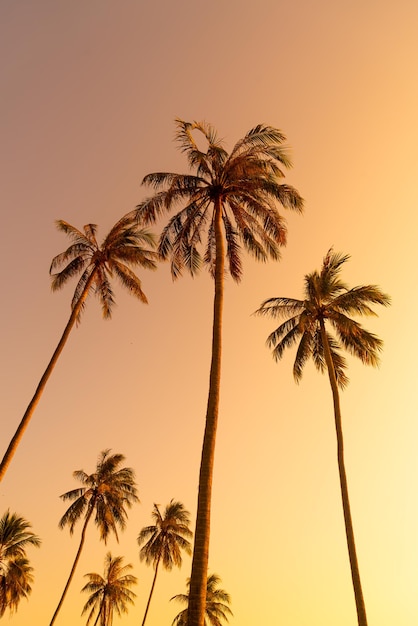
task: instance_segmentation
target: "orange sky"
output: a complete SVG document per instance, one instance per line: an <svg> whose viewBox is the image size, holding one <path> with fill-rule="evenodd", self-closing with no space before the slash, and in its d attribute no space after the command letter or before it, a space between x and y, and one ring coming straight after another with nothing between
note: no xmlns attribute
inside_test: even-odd
<svg viewBox="0 0 418 626"><path fill-rule="evenodd" d="M327 380L308 366L300 386L293 384L291 353L277 366L263 343L273 322L250 316L267 296L302 296L303 275L318 268L329 246L352 256L343 276L349 284L376 283L392 296L392 306L364 324L386 341L380 370L369 370L349 359L350 384L342 399L348 478L369 626L416 626L418 619L417 580L418 555L417 415L414 358L418 343L409 318L417 308L415 255L418 88L416 82L418 4L413 0L359 2L248 0L159 2L88 0L84 2L4 0L0 3L1 238L1 450L5 450L67 321L72 290L51 295L48 274L50 260L68 244L53 226L58 217L79 227L88 222L98 223L100 236L148 193L139 186L144 174L158 170L185 171L185 160L173 144L174 117L212 122L229 148L249 129L262 122L281 128L291 146L294 164L286 179L306 198L305 216L289 215L289 240L281 263L262 266L245 257L243 282L238 287L228 280L226 290L222 397L214 486L210 571L218 573L232 598L233 626L350 626L356 623L339 490L331 396ZM36 578L30 602L23 602L11 622L16 626L48 624L75 556L81 526L72 538L56 526L66 507L58 495L74 487L73 469L93 471L98 453L107 447L124 454L136 472L141 503L131 510L128 527L118 546L112 538L105 548L92 526L79 568L56 625L85 624L81 617L83 573L101 570L107 549L131 562L139 579L137 604L122 621L132 626L141 620L154 572L139 562L136 536L149 522L154 501L164 506L172 498L181 500L194 516L210 353L212 285L206 274L172 283L167 265L154 273L141 274L150 305L145 307L117 289L118 305L110 322L103 322L97 301L91 300L80 327L74 331L1 488L1 513L8 508L30 519L44 546L29 553ZM187 556L180 572L160 573L147 624L169 625L179 609L168 598L184 591L191 560Z"/></svg>

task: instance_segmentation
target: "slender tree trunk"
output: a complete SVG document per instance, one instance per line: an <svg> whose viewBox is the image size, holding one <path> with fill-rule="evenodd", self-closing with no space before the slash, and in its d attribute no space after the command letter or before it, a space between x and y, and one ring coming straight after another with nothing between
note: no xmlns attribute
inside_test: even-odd
<svg viewBox="0 0 418 626"><path fill-rule="evenodd" d="M93 270L77 303L72 311L68 322L58 344L38 385L35 392L13 437L10 442L5 454L0 465L0 482L1 482L12 459L41 397L50 376L64 347L88 294L90 288L95 276L96 272Z"/></svg>
<svg viewBox="0 0 418 626"><path fill-rule="evenodd" d="M324 349L325 358L331 386L333 398L335 422L337 439L338 463L344 517L352 580L354 592L359 626L367 626L367 618L360 577L350 505L344 459L344 451L342 425L338 386L325 327L323 320L320 320L321 332Z"/></svg>
<svg viewBox="0 0 418 626"><path fill-rule="evenodd" d="M155 585L160 561L160 557L159 557L156 564L155 571L151 588L144 615L142 622L142 626L144 626L149 608L154 589Z"/></svg>
<svg viewBox="0 0 418 626"><path fill-rule="evenodd" d="M71 571L60 600L51 620L50 625L51 626L53 625L60 610L73 577L85 542L86 529L91 517L94 510L94 506L90 506L82 530L80 543Z"/></svg>
<svg viewBox="0 0 418 626"><path fill-rule="evenodd" d="M221 201L218 197L215 201L215 234L216 248L215 271L215 284L212 345L212 354L205 430L202 451L199 481L198 503L191 576L190 582L187 626L204 626L206 602L207 576L209 548L211 499L216 433L217 428L220 392L222 324L224 281L225 252L222 231L222 206Z"/></svg>

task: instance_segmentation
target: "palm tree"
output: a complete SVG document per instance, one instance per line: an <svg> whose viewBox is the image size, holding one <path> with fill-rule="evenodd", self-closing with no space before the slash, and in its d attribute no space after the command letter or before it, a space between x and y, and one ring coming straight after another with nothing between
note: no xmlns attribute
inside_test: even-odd
<svg viewBox="0 0 418 626"><path fill-rule="evenodd" d="M26 520L15 513L11 514L8 509L0 520L0 619L8 608L12 612L17 610L20 600L27 597L31 592L31 584L33 580L33 569L30 565L26 555L26 546L32 546L39 547L41 543L40 539L30 530L31 524Z"/></svg>
<svg viewBox="0 0 418 626"><path fill-rule="evenodd" d="M205 626L222 626L222 622L228 622L228 617L234 615L228 605L232 602L230 596L225 590L217 588L221 581L220 577L216 574L212 574L207 578L206 595ZM186 608L179 613L172 622L172 626L187 626L188 614L188 609ZM189 594L178 594L169 600L175 600L187 605L189 601ZM190 587L190 581L188 581L188 587Z"/></svg>
<svg viewBox="0 0 418 626"><path fill-rule="evenodd" d="M56 222L58 229L68 235L72 242L65 252L58 255L52 260L50 272L64 265L62 270L52 275L52 291L60 290L73 276L80 275L71 304L71 315L63 333L31 400L0 464L0 481L1 481L26 429L73 327L79 321L88 296L92 291L98 296L101 303L104 318L110 318L114 301L114 296L111 286L111 279L114 275L128 291L143 302L148 303L141 286L141 282L130 267L140 266L149 269L156 269L157 252L149 249L155 247L154 236L147 230L134 227L123 217L110 231L100 246L96 238L97 225L91 224L84 225L84 233L61 219Z"/></svg>
<svg viewBox="0 0 418 626"><path fill-rule="evenodd" d="M89 475L82 470L73 472L73 476L82 483L82 487L68 491L60 496L65 501L74 501L60 520L59 527L69 526L70 534L73 534L76 523L84 514L84 523L82 529L80 542L70 574L59 602L49 626L53 624L61 607L76 569L85 540L87 526L94 515L94 521L100 533L100 537L106 544L108 536L112 532L118 541L117 525L123 531L126 526L127 515L126 508L130 508L135 502L139 502L135 481L135 475L132 468L120 467L125 458L122 454L114 454L108 449L101 452L98 459L95 472Z"/></svg>
<svg viewBox="0 0 418 626"><path fill-rule="evenodd" d="M145 560L147 565L153 564L155 571L151 588L142 623L144 626L149 608L156 581L160 561L164 568L170 572L174 565L181 568L182 560L181 550L185 550L187 554L191 554L191 545L188 539L193 536L189 528L190 520L190 515L182 503L173 500L166 506L163 516L160 511L157 504L154 504L152 515L155 524L142 529L137 540L140 546L144 544L140 551L140 561Z"/></svg>
<svg viewBox="0 0 418 626"><path fill-rule="evenodd" d="M137 578L125 572L133 568L131 564L123 566L123 557L113 557L109 551L105 558L104 578L96 573L87 573L84 578L89 578L89 582L82 588L82 592L86 592L91 594L83 608L82 615L89 611L88 619L85 626L89 626L97 609L97 615L93 626L112 626L114 610L120 616L124 613L128 613L128 604L133 605L136 594L129 588L137 583Z"/></svg>
<svg viewBox="0 0 418 626"><path fill-rule="evenodd" d="M267 340L268 345L273 348L273 356L277 361L283 356L285 349L299 343L293 369L295 381L301 381L303 367L311 356L316 367L321 372L327 371L332 391L337 442L338 464L347 543L359 626L367 626L367 620L358 564L350 506L344 458L342 422L338 387L342 389L347 385L346 361L340 352L343 348L361 360L364 364L377 366L383 343L378 337L364 329L357 321L351 319L350 315L376 315L369 305L376 304L387 306L391 299L375 285L359 286L349 289L339 276L343 264L348 260L349 256L335 253L330 249L324 259L321 271L305 275L305 300L280 297L271 298L263 302L257 313L277 318L287 318L269 336Z"/></svg>
<svg viewBox="0 0 418 626"><path fill-rule="evenodd" d="M164 213L180 204L180 210L171 218L161 234L159 249L162 258L171 258L172 278L177 278L185 268L194 276L203 262L198 248L206 232L206 241L203 263L207 265L214 280L212 351L206 421L200 469L196 527L190 588L189 626L203 626L204 616L209 544L212 480L220 391L222 322L225 272L229 271L233 279L238 282L242 274L241 246L258 260L279 259L281 246L286 243L286 225L277 208L277 203L287 208L301 211L303 202L296 190L282 183L284 176L282 168L292 165L283 143L286 137L276 129L262 125L256 126L237 142L229 155L211 125L177 120L177 140L195 174L155 173L145 176L143 183L153 186L158 193L140 204L132 215L143 223L153 223ZM194 130L202 134L207 146L206 152L200 150L193 136Z"/></svg>

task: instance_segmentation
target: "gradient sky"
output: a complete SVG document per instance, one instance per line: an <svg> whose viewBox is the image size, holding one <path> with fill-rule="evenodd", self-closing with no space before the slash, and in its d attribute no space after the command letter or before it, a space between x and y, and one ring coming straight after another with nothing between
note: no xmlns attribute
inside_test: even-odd
<svg viewBox="0 0 418 626"><path fill-rule="evenodd" d="M329 247L351 255L343 276L350 285L374 283L390 294L394 303L364 324L385 341L380 370L369 369L349 358L350 385L342 396L347 468L359 559L370 626L417 626L418 499L416 367L417 338L408 319L418 309L416 260L418 128L417 41L418 5L415 0L317 0L257 0L150 2L138 0L0 0L1 248L1 454L10 440L68 319L73 285L52 295L48 275L51 258L66 248L68 240L54 229L54 219L63 219L80 228L87 222L99 224L99 237L149 193L139 185L144 175L155 170L186 171L186 161L173 142L175 118L205 120L216 127L229 148L258 122L276 126L286 134L295 165L286 178L306 198L305 216L288 215L289 237L281 262L261 265L246 257L241 285L226 281L223 376L214 486L210 571L218 573L232 598L233 626L353 626L356 622L340 498L331 394L327 380L308 365L302 383L295 385L292 374L293 353L275 365L264 342L274 323L251 315L265 297L302 295L303 275L318 268ZM81 525L72 537L57 526L66 506L58 495L76 486L72 470L93 471L99 451L108 448L126 455L126 464L135 468L141 502L130 511L127 532L104 547L93 526L57 626L81 624L83 574L101 570L107 549L135 565L138 600L122 623L133 626L141 620L154 572L139 561L136 536L149 522L154 501L164 506L172 498L181 500L194 516L210 356L212 285L205 271L195 280L185 277L173 285L167 265L141 275L150 304L146 307L118 290L113 320L103 322L97 300L91 299L79 329L74 330L0 489L1 513L8 508L29 519L44 545L29 552L36 579L29 603L24 601L11 621L14 626L49 624L76 553ZM181 571L160 573L147 624L169 625L179 609L167 600L184 590L192 561L186 556Z"/></svg>

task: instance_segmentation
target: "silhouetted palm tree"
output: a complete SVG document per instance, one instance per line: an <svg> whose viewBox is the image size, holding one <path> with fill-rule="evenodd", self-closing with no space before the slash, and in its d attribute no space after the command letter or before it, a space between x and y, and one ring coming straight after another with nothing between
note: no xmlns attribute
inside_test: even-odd
<svg viewBox="0 0 418 626"><path fill-rule="evenodd" d="M31 584L33 580L33 569L30 565L26 555L26 547L31 546L39 547L41 543L40 539L30 530L31 524L21 516L7 511L0 520L0 619L8 608L11 612L16 611L22 598L27 598L31 591Z"/></svg>
<svg viewBox="0 0 418 626"><path fill-rule="evenodd" d="M321 271L305 275L305 300L280 297L271 298L263 302L257 313L277 318L286 318L284 322L270 334L267 340L268 345L273 348L273 356L277 361L281 358L286 348L298 343L298 347L293 372L297 383L301 378L303 368L308 359L312 356L316 368L322 372L327 371L332 391L337 439L338 464L346 534L359 626L367 626L367 620L358 564L350 506L344 458L342 422L338 387L344 388L348 381L346 373L346 362L339 350L344 349L361 360L364 364L376 366L383 343L378 337L364 329L359 323L351 319L350 315L376 315L369 305L373 304L388 305L391 299L375 285L359 286L350 289L339 277L342 265L349 259L348 255L335 254L331 248L324 259Z"/></svg>
<svg viewBox="0 0 418 626"><path fill-rule="evenodd" d="M113 557L109 551L105 558L104 578L96 573L87 573L84 578L89 578L89 582L82 588L82 592L86 592L91 594L84 606L82 616L89 611L88 619L85 625L89 626L97 610L96 618L94 622L94 626L112 626L113 622L113 615L115 611L120 616L128 611L128 604L133 605L136 595L130 588L137 583L137 578L125 572L133 568L131 564L123 566L123 557Z"/></svg>
<svg viewBox="0 0 418 626"><path fill-rule="evenodd" d="M69 500L73 502L59 522L59 528L69 526L70 534L73 534L76 523L84 516L84 523L82 528L80 544L68 579L61 597L50 624L52 626L61 607L77 566L85 540L87 527L94 514L94 521L100 533L100 538L106 543L108 536L112 532L118 541L117 525L123 531L126 525L127 515L126 507L130 508L135 502L139 502L135 481L135 475L132 468L120 467L125 458L122 454L110 454L111 450L104 450L99 456L95 473L88 475L83 470L73 471L73 476L84 486L67 492L60 496L65 501Z"/></svg>
<svg viewBox="0 0 418 626"><path fill-rule="evenodd" d="M111 280L115 275L121 284L133 295L146 304L147 300L141 286L141 282L130 267L138 266L149 269L156 269L157 252L149 249L155 247L154 236L147 230L132 226L122 217L111 230L100 246L96 239L97 225L89 224L84 226L84 233L62 220L57 220L57 227L71 238L73 243L62 253L58 255L52 260L50 272L64 265L62 270L52 275L52 291L60 290L69 279L81 274L75 290L71 305L71 315L52 357L39 383L33 396L0 464L0 481L1 481L26 429L73 327L79 320L87 298L91 292L95 293L101 302L104 318L110 318L115 298L111 286Z"/></svg>
<svg viewBox="0 0 418 626"><path fill-rule="evenodd" d="M242 274L242 247L260 261L279 260L281 246L286 243L286 225L277 208L278 204L298 211L302 211L302 200L296 190L283 183L283 168L291 165L284 143L285 137L276 129L262 125L257 126L238 141L229 154L209 124L177 120L177 140L195 174L153 173L144 177L143 182L159 190L154 196L141 203L133 214L142 223L152 223L178 205L181 209L169 221L160 238L159 250L163 258L171 258L172 278L180 276L184 267L194 276L203 262L198 248L206 234L206 241L203 259L214 279L214 294L212 352L209 389L199 482L197 516L190 587L189 626L203 626L208 562L212 481L220 390L222 321L225 274L228 270L234 280L239 281ZM200 150L193 136L194 131L200 132L206 144L206 151Z"/></svg>
<svg viewBox="0 0 418 626"><path fill-rule="evenodd" d="M182 561L181 550L191 554L191 543L187 540L193 536L189 528L190 520L190 515L182 503L171 500L161 515L158 505L154 504L152 515L155 524L142 529L137 540L140 546L146 542L140 550L140 561L145 560L147 565L153 564L155 572L142 623L144 626L149 608L156 581L160 561L164 568L170 571L174 565L181 567Z"/></svg>
<svg viewBox="0 0 418 626"><path fill-rule="evenodd" d="M222 622L228 622L228 617L234 615L229 607L231 600L230 596L225 590L217 588L221 581L220 577L216 574L211 574L207 580L206 606L205 615L205 626L222 626ZM172 622L172 626L187 626L188 612L187 608L179 613ZM175 600L187 605L189 601L189 594L178 594L169 600ZM188 588L190 585L190 581L188 581Z"/></svg>

